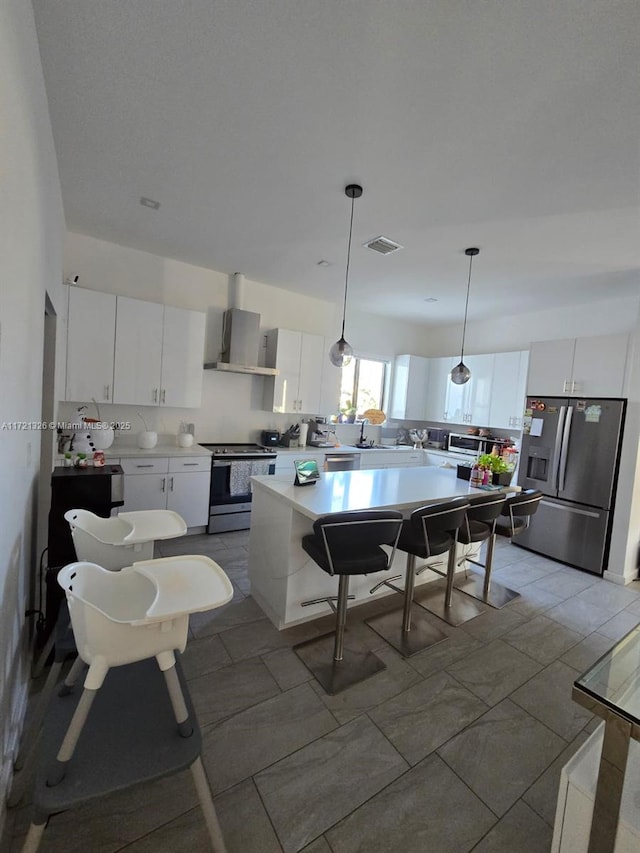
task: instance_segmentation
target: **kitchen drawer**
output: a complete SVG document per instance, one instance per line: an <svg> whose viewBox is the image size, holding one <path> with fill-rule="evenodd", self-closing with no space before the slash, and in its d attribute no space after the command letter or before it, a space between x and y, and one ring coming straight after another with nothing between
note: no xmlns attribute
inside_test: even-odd
<svg viewBox="0 0 640 853"><path fill-rule="evenodd" d="M169 461L168 457L136 457L132 458L126 458L122 459L121 464L125 475L163 473L167 473L169 469Z"/></svg>
<svg viewBox="0 0 640 853"><path fill-rule="evenodd" d="M209 472L211 469L211 456L197 457L186 457L169 457L169 473L175 473L182 472L189 473L200 472Z"/></svg>

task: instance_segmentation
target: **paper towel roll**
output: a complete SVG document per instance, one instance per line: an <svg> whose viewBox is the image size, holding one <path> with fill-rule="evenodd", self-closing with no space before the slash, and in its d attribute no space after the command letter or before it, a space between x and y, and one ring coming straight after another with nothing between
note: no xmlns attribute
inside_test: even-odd
<svg viewBox="0 0 640 853"><path fill-rule="evenodd" d="M307 444L308 428L308 423L301 423L299 426L299 446L304 448Z"/></svg>

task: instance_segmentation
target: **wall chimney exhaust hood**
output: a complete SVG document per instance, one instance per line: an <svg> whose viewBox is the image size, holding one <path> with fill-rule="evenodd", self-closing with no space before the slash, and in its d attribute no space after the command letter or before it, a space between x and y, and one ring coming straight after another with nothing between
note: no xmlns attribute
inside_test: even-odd
<svg viewBox="0 0 640 853"><path fill-rule="evenodd" d="M231 308L224 313L223 324L222 349L219 361L204 363L204 369L213 369L226 372L268 376L275 376L279 373L277 369L257 366L260 338L260 314L235 308Z"/></svg>

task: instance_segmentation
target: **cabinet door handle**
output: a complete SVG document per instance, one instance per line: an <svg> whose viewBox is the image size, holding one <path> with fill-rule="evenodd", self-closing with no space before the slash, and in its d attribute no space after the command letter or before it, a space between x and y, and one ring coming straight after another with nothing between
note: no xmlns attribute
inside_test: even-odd
<svg viewBox="0 0 640 853"><path fill-rule="evenodd" d="M195 462L193 463L182 463L184 468L185 467L195 466L197 467L199 463Z"/></svg>
<svg viewBox="0 0 640 853"><path fill-rule="evenodd" d="M104 387L104 395L106 400L110 400L110 384L106 384Z"/></svg>
<svg viewBox="0 0 640 853"><path fill-rule="evenodd" d="M174 479L173 475L170 479L170 491L173 491Z"/></svg>
<svg viewBox="0 0 640 853"><path fill-rule="evenodd" d="M162 478L162 481L161 490L164 494L165 490L166 482L166 478Z"/></svg>
<svg viewBox="0 0 640 853"><path fill-rule="evenodd" d="M161 403L165 405L166 390L167 389L162 389L161 396Z"/></svg>
<svg viewBox="0 0 640 853"><path fill-rule="evenodd" d="M153 462L148 464L136 464L136 467L139 468L153 468L154 466Z"/></svg>
<svg viewBox="0 0 640 853"><path fill-rule="evenodd" d="M152 402L157 404L158 400L158 389L154 387L152 394Z"/></svg>

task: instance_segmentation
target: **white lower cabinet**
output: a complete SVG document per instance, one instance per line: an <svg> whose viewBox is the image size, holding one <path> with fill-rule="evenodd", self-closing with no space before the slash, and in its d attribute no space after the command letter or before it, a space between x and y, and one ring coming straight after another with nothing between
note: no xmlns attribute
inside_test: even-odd
<svg viewBox="0 0 640 853"><path fill-rule="evenodd" d="M140 510L161 509L173 510L183 517L188 528L208 524L211 457L139 457L120 460L125 474L123 512Z"/></svg>

